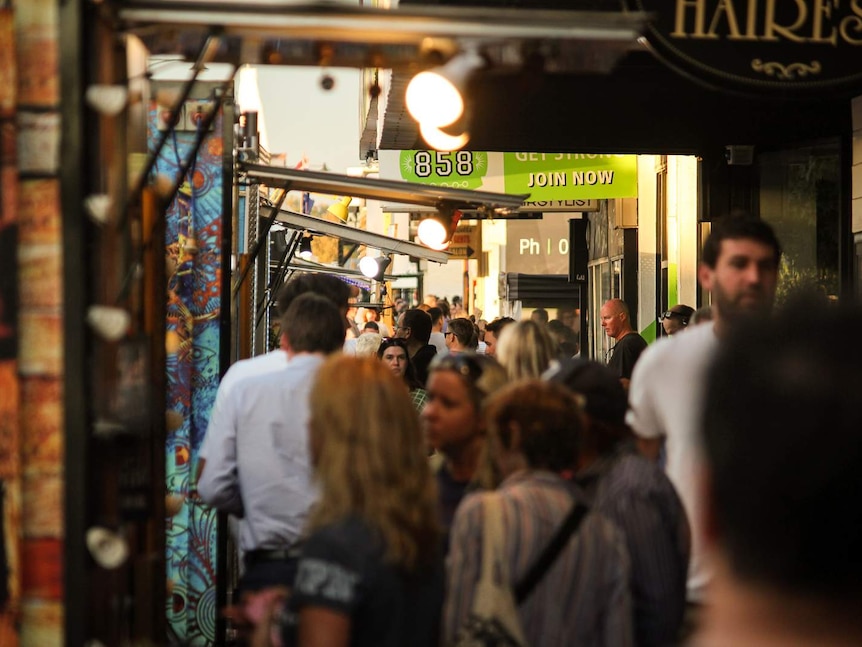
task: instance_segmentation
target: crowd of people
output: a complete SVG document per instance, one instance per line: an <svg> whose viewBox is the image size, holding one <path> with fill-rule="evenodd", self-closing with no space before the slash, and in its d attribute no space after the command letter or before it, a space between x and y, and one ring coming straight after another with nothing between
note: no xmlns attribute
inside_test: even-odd
<svg viewBox="0 0 862 647"><path fill-rule="evenodd" d="M814 301L773 313L781 248L771 228L758 218L735 216L716 222L703 250L698 280L713 297L708 313L679 304L660 317L666 337L649 346L633 328L626 303L612 298L600 309L602 327L615 344L604 363L577 357L577 336L557 331L544 310L521 322L501 317L484 325L431 304L402 311L388 336L373 326L344 346L351 288L334 276L296 275L280 291L281 350L232 365L222 382L204 443L198 490L204 501L239 518L238 541L244 564L236 606L227 613L250 645L422 647L481 645L545 646L780 645L862 645L862 623L857 612L862 580L855 549L862 547L862 514L854 496L862 489L857 467L862 459L862 414L853 397L862 389L862 357L854 345L836 344L833 333L862 325L860 308ZM573 331L575 311L553 320Z"/></svg>

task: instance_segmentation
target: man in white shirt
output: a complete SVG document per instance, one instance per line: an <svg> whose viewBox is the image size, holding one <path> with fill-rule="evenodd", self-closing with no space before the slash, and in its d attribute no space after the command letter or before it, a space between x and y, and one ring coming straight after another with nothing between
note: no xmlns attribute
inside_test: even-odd
<svg viewBox="0 0 862 647"><path fill-rule="evenodd" d="M289 359L283 370L245 379L235 385L229 398L213 414L206 439L207 461L198 480L198 493L207 504L244 519L240 529L240 547L244 551L246 572L240 582L241 590L250 591L270 585L289 584L295 562L289 552L299 538L309 509L317 497L312 481L307 429L309 393L317 371L327 355L341 349L344 336L344 317L330 299L308 292L295 298L282 318L282 346Z"/></svg>
<svg viewBox="0 0 862 647"><path fill-rule="evenodd" d="M219 385L206 434L200 450L197 474L199 479L205 468L211 446L230 441L231 431L223 426L215 425L211 422L221 417L223 410L235 401L234 388L246 380L284 370L288 364L288 355L281 347L267 353L235 362L226 372ZM358 289L336 277L322 274L298 273L281 286L276 301L276 308L280 314L284 314L295 298L305 293L317 293L329 299L336 305L346 322L346 316L349 298L358 295ZM231 515L229 519L230 531L239 546L242 529L246 522ZM238 548L241 563L240 572L245 572L242 563L244 557L242 548Z"/></svg>
<svg viewBox="0 0 862 647"><path fill-rule="evenodd" d="M772 307L777 283L780 246L771 227L762 220L748 216L729 216L714 223L712 232L704 246L698 274L701 285L713 294L714 323L696 327L681 335L660 340L645 350L634 369L630 387L627 421L639 438L641 449L648 457L657 458L663 442L666 450L666 471L682 500L692 528L692 549L687 590L688 602L701 603L711 575L705 560L702 526L702 503L697 477L702 467L699 437L705 374L716 348L729 329L749 317L766 316Z"/></svg>
<svg viewBox="0 0 862 647"><path fill-rule="evenodd" d="M280 316L284 314L294 299L302 294L309 292L319 294L331 300L346 318L349 298L358 295L357 288L335 277L322 274L298 273L282 285L276 299L276 307ZM235 362L228 369L222 378L218 388L211 418L215 416L217 412L231 396L234 386L247 378L263 375L284 369L287 365L288 355L281 347L267 353ZM211 437L219 432L209 425L199 455L198 479L206 463L208 446L220 439Z"/></svg>

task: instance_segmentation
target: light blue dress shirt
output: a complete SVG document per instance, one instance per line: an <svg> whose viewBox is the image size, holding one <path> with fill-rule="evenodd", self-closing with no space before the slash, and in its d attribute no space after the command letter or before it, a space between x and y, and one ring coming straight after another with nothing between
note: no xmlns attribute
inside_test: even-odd
<svg viewBox="0 0 862 647"><path fill-rule="evenodd" d="M240 528L240 546L243 551L287 548L295 543L304 527L308 511L316 499L316 490L313 484L308 443L309 398L315 375L325 358L318 354L299 354L292 358L283 370L245 379L234 385L228 397L213 412L206 441L206 464L198 484L198 492L205 502L223 511L243 517L244 521Z"/></svg>

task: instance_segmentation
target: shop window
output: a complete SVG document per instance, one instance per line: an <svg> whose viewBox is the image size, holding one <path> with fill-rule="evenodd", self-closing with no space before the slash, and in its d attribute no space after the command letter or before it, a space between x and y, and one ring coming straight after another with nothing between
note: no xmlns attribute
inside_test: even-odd
<svg viewBox="0 0 862 647"><path fill-rule="evenodd" d="M835 139L816 144L776 152L764 153L758 156L760 180L760 216L774 227L784 251L780 272L777 300L781 304L793 291L814 289L831 298L837 298L839 293L840 169L841 160L839 140Z"/></svg>

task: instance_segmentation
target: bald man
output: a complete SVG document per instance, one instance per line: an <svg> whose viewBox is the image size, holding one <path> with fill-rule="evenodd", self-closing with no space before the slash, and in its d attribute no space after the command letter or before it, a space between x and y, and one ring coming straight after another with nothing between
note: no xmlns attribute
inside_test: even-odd
<svg viewBox="0 0 862 647"><path fill-rule="evenodd" d="M632 328L628 306L620 299L609 299L600 309L601 325L607 335L616 341L615 345L611 348L608 363L608 367L616 373L624 387L628 388L634 366L640 355L647 346L647 342Z"/></svg>

